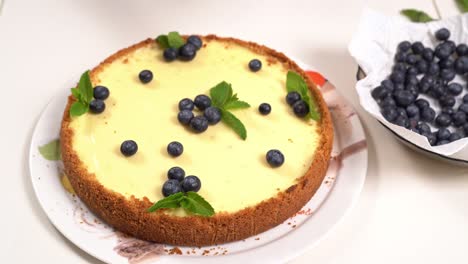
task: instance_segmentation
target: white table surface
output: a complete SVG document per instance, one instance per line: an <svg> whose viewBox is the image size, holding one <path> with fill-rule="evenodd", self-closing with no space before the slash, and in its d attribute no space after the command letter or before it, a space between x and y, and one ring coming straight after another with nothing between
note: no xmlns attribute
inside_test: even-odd
<svg viewBox="0 0 468 264"><path fill-rule="evenodd" d="M357 26L362 9L368 6L390 15L396 15L400 9L407 7L421 8L436 17L436 11L430 0L366 1L362 0L268 1L145 1L87 0L79 1L57 0L26 1L20 0L4 0L3 9L0 13L0 90L2 94L0 104L1 127L0 160L1 171L0 200L2 238L0 242L0 262L5 263L101 263L77 248L56 231L40 208L32 191L27 163L28 148L33 127L42 109L64 82L96 64L96 60L138 40L172 30L188 33L214 33L257 41L284 52L314 66L327 76L356 107L364 123L369 141L369 169L364 189L357 205L321 243L290 263L468 263L468 169L453 166L424 157L399 144L390 134L360 108L354 91L356 64L347 52L347 46ZM441 16L456 14L456 9L451 0L438 0Z"/></svg>

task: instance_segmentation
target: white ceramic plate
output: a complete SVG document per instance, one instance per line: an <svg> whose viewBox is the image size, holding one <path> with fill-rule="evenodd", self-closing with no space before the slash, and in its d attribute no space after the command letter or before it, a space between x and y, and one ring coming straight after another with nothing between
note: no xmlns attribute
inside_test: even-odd
<svg viewBox="0 0 468 264"><path fill-rule="evenodd" d="M321 89L332 113L335 129L335 138L329 170L319 190L300 212L275 228L245 240L216 246L199 248L185 247L176 248L170 246L142 241L117 232L95 217L77 197L66 191L61 181L61 171L64 165L59 161L48 161L39 154L38 147L58 138L61 120L69 91L75 82L71 82L63 86L63 91L49 103L43 112L37 124L31 141L29 162L32 184L40 204L54 226L66 237L81 249L101 260L110 263L176 263L188 261L192 263L251 263L260 260L264 263L283 263L302 253L320 241L338 222L355 203L363 186L367 169L367 146L365 136L360 121L353 108L343 99L329 82L321 83Z"/></svg>

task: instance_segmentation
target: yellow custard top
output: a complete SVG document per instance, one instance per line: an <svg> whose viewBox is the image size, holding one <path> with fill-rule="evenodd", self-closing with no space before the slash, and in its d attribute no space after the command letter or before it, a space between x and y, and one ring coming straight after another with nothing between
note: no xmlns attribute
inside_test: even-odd
<svg viewBox="0 0 468 264"><path fill-rule="evenodd" d="M297 118L285 101L287 69L279 62L268 63L266 57L236 43L215 40L205 41L206 45L198 51L194 60L189 62L175 61L169 63L164 61L161 48L156 44L147 45L114 61L93 77L93 84L107 86L110 92L105 111L98 115L89 113L72 119L71 126L74 131L73 147L82 161L104 186L128 197L132 195L138 198L146 197L155 202L163 198L161 190L163 184L167 179L167 171L174 166L181 166L188 175L195 175L200 178L202 186L199 192L213 207L216 212L234 212L274 196L280 191L284 191L308 170L319 141L316 122ZM243 140L230 128L221 122L208 128L204 133L197 134L177 122L178 102L183 98L193 98L199 94L209 95L209 89L222 81L230 83L240 99L249 103L251 108L231 111L244 123L247 130L247 140ZM278 148L285 156L285 163L280 168L271 168L265 160L266 151ZM126 157L120 153L120 144L130 138L138 143L138 151L134 156ZM167 144L173 141L180 141L184 147L183 155L175 158L166 153ZM152 70L154 77L149 84L142 84L137 75L144 69ZM259 58L263 64L261 71L251 72L247 65L252 58ZM272 108L271 114L265 116L258 113L258 106L266 101Z"/></svg>

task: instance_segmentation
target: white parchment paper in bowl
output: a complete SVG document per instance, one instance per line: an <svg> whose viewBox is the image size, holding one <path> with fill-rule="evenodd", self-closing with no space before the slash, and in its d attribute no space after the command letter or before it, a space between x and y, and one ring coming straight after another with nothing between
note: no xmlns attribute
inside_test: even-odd
<svg viewBox="0 0 468 264"><path fill-rule="evenodd" d="M393 59L398 45L401 41L406 40L411 42L420 41L427 47L433 48L438 44L433 34L440 28L445 27L451 31L450 39L457 43L464 43L468 44L468 14L462 15L428 23L411 23L401 16L389 17L369 9L364 9L357 32L354 36L349 46L350 53L366 74L365 78L357 82L356 87L362 107L368 112L395 132L402 137L424 149L446 156L464 153L468 154L468 137L445 145L439 146L431 146L425 137L402 127L392 124L383 118L378 105L371 95L372 89L380 85L380 82L386 78L391 72L392 67L394 63ZM462 100L462 96L467 92L465 81L458 77L454 81L461 83L465 87L462 95L457 98L456 109ZM440 110L438 103L428 97L423 97L429 101L438 114ZM468 160L468 155L463 154L467 158ZM433 132L436 129L432 127Z"/></svg>

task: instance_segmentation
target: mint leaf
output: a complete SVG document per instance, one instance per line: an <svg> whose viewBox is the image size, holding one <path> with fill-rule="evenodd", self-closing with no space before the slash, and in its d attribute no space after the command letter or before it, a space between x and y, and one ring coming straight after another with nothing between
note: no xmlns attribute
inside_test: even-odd
<svg viewBox="0 0 468 264"><path fill-rule="evenodd" d="M210 216L214 215L215 212L213 208L205 199L195 192L187 192L185 197L180 203L183 208L188 211L192 213L197 214L204 216Z"/></svg>
<svg viewBox="0 0 468 264"><path fill-rule="evenodd" d="M153 212L160 209L167 208L178 208L180 207L180 203L184 198L185 197L183 193L179 192L180 193L173 194L160 200L154 204L154 205L147 209L148 212Z"/></svg>
<svg viewBox="0 0 468 264"><path fill-rule="evenodd" d="M81 100L81 96L80 91L78 88L71 88L71 92L73 96L74 96L76 100Z"/></svg>
<svg viewBox="0 0 468 264"><path fill-rule="evenodd" d="M244 140L247 138L247 132L245 127L241 121L235 116L230 112L224 109L222 109L222 120L225 124L231 128Z"/></svg>
<svg viewBox="0 0 468 264"><path fill-rule="evenodd" d="M156 40L163 49L165 49L170 47L168 39L168 36L166 35L159 35L156 39Z"/></svg>
<svg viewBox="0 0 468 264"><path fill-rule="evenodd" d="M70 115L73 117L79 116L87 112L90 106L83 103L81 101L77 101L73 103L70 108Z"/></svg>
<svg viewBox="0 0 468 264"><path fill-rule="evenodd" d="M250 107L250 106L247 102L241 101L237 100L239 101L231 101L225 104L224 107L225 110L229 110L242 109Z"/></svg>
<svg viewBox="0 0 468 264"><path fill-rule="evenodd" d="M179 33L174 31L175 32L169 32L167 36L168 40L168 43L170 47L178 49L179 48L185 43L184 39L181 37Z"/></svg>
<svg viewBox="0 0 468 264"><path fill-rule="evenodd" d="M93 89L89 74L89 70L88 70L81 75L80 80L78 85L78 89L81 95L81 99L85 102L83 103L89 104L93 98Z"/></svg>
<svg viewBox="0 0 468 264"><path fill-rule="evenodd" d="M434 19L428 15L428 14L423 11L418 10L414 9L404 9L399 12L404 16L407 17L410 21L419 23L423 23L433 21Z"/></svg>
<svg viewBox="0 0 468 264"><path fill-rule="evenodd" d="M39 146L38 149L40 153L45 159L53 161L56 161L61 159L61 155L60 144L59 139L56 139L42 146Z"/></svg>
<svg viewBox="0 0 468 264"><path fill-rule="evenodd" d="M215 87L211 88L210 92L210 96L212 100L214 106L221 108L223 108L224 104L232 97L233 91L231 85L223 81L215 86Z"/></svg>
<svg viewBox="0 0 468 264"><path fill-rule="evenodd" d="M305 81L302 77L302 76L292 71L288 71L287 75L286 84L286 88L288 93L294 91L298 92L301 96L304 101L308 104L310 110L308 116L310 118L311 118L316 121L320 119L320 115L317 110L317 108L314 101L313 101L309 95L309 89L306 82Z"/></svg>
<svg viewBox="0 0 468 264"><path fill-rule="evenodd" d="M468 12L468 0L456 0L457 5L460 11L464 13L467 12Z"/></svg>

